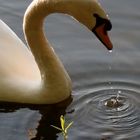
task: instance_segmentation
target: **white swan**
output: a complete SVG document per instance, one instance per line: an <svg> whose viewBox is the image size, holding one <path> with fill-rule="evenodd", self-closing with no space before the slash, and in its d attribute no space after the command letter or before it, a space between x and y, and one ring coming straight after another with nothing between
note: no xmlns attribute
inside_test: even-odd
<svg viewBox="0 0 140 140"><path fill-rule="evenodd" d="M96 35L103 43L108 49L112 49L112 45L109 39L106 31L111 29L111 24L109 21L108 17L100 5L96 0L34 0L27 9L25 13L23 25L26 40L30 49L30 51L16 35L4 22L0 20L0 101L16 102L20 103L43 104L51 104L56 103L62 101L70 96L71 92L71 81L61 62L50 45L43 32L43 24L44 18L48 15L52 13L64 13L68 14L72 16L96 34Z"/></svg>

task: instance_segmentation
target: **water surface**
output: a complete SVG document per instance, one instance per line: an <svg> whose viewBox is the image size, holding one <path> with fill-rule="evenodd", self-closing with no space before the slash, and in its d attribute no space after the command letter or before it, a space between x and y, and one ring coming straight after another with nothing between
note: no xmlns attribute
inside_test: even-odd
<svg viewBox="0 0 140 140"><path fill-rule="evenodd" d="M69 140L139 140L140 136L140 67L140 49L139 45L140 37L140 8L139 10L140 0L115 0L117 1L108 0L100 1L102 5L108 13L113 25L113 30L109 33L114 46L114 49L112 53L108 52L106 49L95 36L84 27L69 17L59 14L52 15L47 18L45 27L47 36L64 64L72 79L73 83L73 101L68 100L65 107L55 105L51 106L31 106L27 105L23 106L15 105L7 103L1 103L0 112L0 139L9 140L26 140L30 139L35 140L62 140L62 135L56 130L49 126L52 124L58 126L59 126L59 115L64 114L68 122L73 121L75 122L69 131ZM22 31L22 20L25 10L31 1L29 0L0 0L0 18L9 25L16 34L25 42ZM106 106L107 101L111 99L117 99L122 105L115 107L110 107Z"/></svg>

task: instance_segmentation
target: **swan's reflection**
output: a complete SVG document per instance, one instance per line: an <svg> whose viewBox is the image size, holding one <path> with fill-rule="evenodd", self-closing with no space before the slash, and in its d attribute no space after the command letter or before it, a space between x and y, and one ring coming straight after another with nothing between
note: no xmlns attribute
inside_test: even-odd
<svg viewBox="0 0 140 140"><path fill-rule="evenodd" d="M31 140L56 140L58 138L57 133L59 133L60 132L52 127L51 126L51 125L55 125L56 126L61 127L60 124L60 116L66 114L66 109L68 106L72 101L72 97L69 97L68 99L60 103L52 105L39 105L23 104L11 103L5 102L1 102L0 105L0 112L3 113L7 113L14 112L22 108L28 108L32 110L39 111L39 112L41 115L41 120L40 118L39 122L35 122L39 125L38 126L36 129L37 133L36 134L32 134L32 131L30 132L30 129L27 133L31 133L29 134L28 139Z"/></svg>

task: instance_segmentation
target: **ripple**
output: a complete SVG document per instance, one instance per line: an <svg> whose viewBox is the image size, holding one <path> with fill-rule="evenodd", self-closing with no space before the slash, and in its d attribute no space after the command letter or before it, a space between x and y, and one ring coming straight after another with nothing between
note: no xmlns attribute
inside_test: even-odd
<svg viewBox="0 0 140 140"><path fill-rule="evenodd" d="M88 93L88 94L81 97L77 101L73 107L75 108L74 116L75 120L74 121L77 128L80 134L81 135L82 135L81 131L84 131L84 135L86 135L89 137L94 138L98 138L107 137L111 139L116 140L132 139L132 138L136 139L140 137L140 108L139 110L140 104L139 100L140 98L140 93L139 93L135 90L127 88L128 89L122 88L123 89L117 88L109 88L105 89L99 90L92 92L92 91ZM108 103L113 101L114 105L107 105Z"/></svg>

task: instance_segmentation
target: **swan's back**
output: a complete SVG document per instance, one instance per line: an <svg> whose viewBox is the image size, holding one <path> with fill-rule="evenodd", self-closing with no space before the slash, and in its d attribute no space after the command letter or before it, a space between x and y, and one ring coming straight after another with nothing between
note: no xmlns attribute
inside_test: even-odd
<svg viewBox="0 0 140 140"><path fill-rule="evenodd" d="M1 79L20 78L31 80L38 80L40 79L40 75L39 70L33 56L32 55L30 51L24 44L10 28L1 20L0 21L0 65L0 73Z"/></svg>

